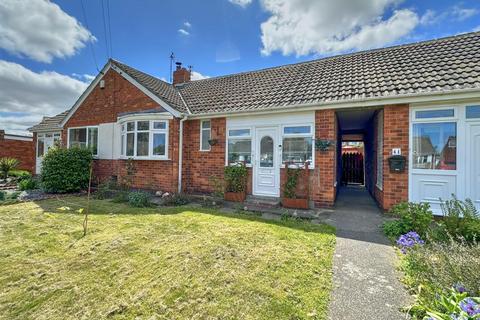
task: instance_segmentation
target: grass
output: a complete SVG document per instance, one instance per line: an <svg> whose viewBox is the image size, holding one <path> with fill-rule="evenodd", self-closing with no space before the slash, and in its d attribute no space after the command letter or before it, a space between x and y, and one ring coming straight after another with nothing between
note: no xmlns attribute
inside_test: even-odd
<svg viewBox="0 0 480 320"><path fill-rule="evenodd" d="M89 234L82 238L82 215L76 211L87 203L84 198L73 197L61 199L0 206L0 319L94 319L98 318L129 319L325 319L331 289L332 259L335 239L333 227L293 221L275 222L262 220L258 217L236 214L224 214L208 209L179 208L171 209L134 208L104 200L92 200Z"/></svg>

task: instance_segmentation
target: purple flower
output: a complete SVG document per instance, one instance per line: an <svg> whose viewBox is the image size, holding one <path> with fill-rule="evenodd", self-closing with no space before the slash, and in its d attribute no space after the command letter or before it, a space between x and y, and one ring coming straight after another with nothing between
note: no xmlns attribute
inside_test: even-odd
<svg viewBox="0 0 480 320"><path fill-rule="evenodd" d="M407 250L414 247L416 245L422 245L425 243L424 242L416 232L412 231L400 236L396 243L399 246L402 253L406 254Z"/></svg>
<svg viewBox="0 0 480 320"><path fill-rule="evenodd" d="M464 293L468 291L463 284L459 283L457 283L452 287L459 293Z"/></svg>
<svg viewBox="0 0 480 320"><path fill-rule="evenodd" d="M460 308L470 316L474 316L480 314L480 305L477 303L471 298L466 298L460 302Z"/></svg>

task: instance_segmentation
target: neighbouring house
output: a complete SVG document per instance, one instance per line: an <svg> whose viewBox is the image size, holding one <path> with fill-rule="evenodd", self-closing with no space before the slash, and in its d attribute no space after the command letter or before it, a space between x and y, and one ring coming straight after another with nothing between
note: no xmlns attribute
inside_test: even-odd
<svg viewBox="0 0 480 320"><path fill-rule="evenodd" d="M35 154L33 138L30 136L11 134L7 134L4 130L0 130L0 158L7 157L11 158L15 158L19 161L19 165L18 169L26 170L32 173L34 172L35 164L34 165Z"/></svg>
<svg viewBox="0 0 480 320"><path fill-rule="evenodd" d="M114 179L121 181L130 172L134 187L173 192L208 193L213 191L211 176L222 178L224 167L235 161L244 161L249 168L248 195L280 198L286 162L309 163L309 198L313 207L334 206L342 174L341 155L342 137L361 137L364 146L365 186L383 209L405 200L430 202L435 212L439 213L439 199L449 199L453 193L460 199L471 198L480 208L480 32L440 39L325 58L312 61L194 81L190 81L190 72L178 63L170 84L115 60L110 60L72 107L64 113L48 118L32 128L36 145L36 171L40 170L42 154L57 141L67 146L90 146L95 152L95 175L99 180ZM390 161L392 156L405 157L406 164L403 169L400 161Z"/></svg>

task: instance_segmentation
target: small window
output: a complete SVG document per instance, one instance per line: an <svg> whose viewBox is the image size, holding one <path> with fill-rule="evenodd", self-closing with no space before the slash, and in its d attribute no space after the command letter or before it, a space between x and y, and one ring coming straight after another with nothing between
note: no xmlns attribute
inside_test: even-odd
<svg viewBox="0 0 480 320"><path fill-rule="evenodd" d="M250 136L250 129L232 129L230 130L229 131L229 136L232 137L241 137Z"/></svg>
<svg viewBox="0 0 480 320"><path fill-rule="evenodd" d="M140 131L148 131L149 129L149 121L138 121L137 124L137 130Z"/></svg>
<svg viewBox="0 0 480 320"><path fill-rule="evenodd" d="M166 122L164 121L154 121L153 129L162 129L160 130L166 129Z"/></svg>
<svg viewBox="0 0 480 320"><path fill-rule="evenodd" d="M37 157L42 157L44 154L44 137L42 136L37 139Z"/></svg>
<svg viewBox="0 0 480 320"><path fill-rule="evenodd" d="M444 118L453 117L454 115L454 109L440 109L438 110L429 110L417 111L416 110L415 115L417 119L440 118Z"/></svg>
<svg viewBox="0 0 480 320"><path fill-rule="evenodd" d="M289 127L284 127L284 133L285 135L294 134L310 134L311 132L311 127L309 126L287 126Z"/></svg>
<svg viewBox="0 0 480 320"><path fill-rule="evenodd" d="M209 151L211 148L209 142L211 138L211 124L210 120L202 120L201 123L200 142L200 150L203 151Z"/></svg>
<svg viewBox="0 0 480 320"><path fill-rule="evenodd" d="M283 137L282 159L283 163L295 163L299 164L304 163L307 161L312 162L312 137Z"/></svg>
<svg viewBox="0 0 480 320"><path fill-rule="evenodd" d="M480 118L480 105L476 105L474 106L467 106L466 109L466 117L467 119Z"/></svg>

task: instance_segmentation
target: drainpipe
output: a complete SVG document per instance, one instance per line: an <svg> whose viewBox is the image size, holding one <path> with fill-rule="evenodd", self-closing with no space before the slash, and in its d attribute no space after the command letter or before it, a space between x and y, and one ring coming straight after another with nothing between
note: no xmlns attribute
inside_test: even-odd
<svg viewBox="0 0 480 320"><path fill-rule="evenodd" d="M179 136L179 147L178 172L178 193L182 193L182 175L183 155L183 125L184 121L186 121L188 117L188 116L184 114L183 113L181 121L180 119Z"/></svg>

